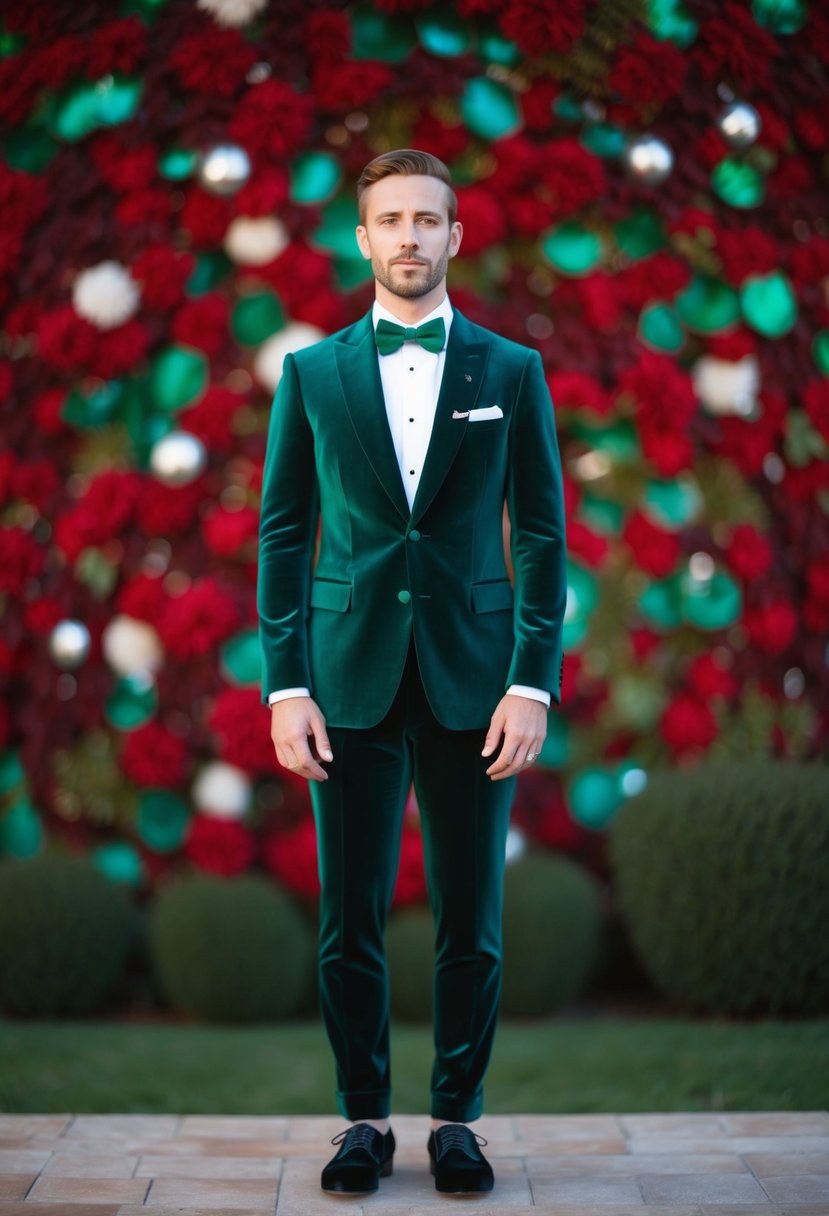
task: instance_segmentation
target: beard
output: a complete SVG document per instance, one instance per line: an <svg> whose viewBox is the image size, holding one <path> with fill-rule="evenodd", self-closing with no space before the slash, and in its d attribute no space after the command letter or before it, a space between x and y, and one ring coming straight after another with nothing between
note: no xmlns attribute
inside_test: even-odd
<svg viewBox="0 0 829 1216"><path fill-rule="evenodd" d="M391 293L401 298L415 299L427 295L440 284L447 274L449 255L449 242L446 248L436 262L422 259L413 254L403 255L384 264L376 258L371 258L372 271L378 282ZM417 270L410 268L395 271L396 262L405 260L417 261L421 264Z"/></svg>

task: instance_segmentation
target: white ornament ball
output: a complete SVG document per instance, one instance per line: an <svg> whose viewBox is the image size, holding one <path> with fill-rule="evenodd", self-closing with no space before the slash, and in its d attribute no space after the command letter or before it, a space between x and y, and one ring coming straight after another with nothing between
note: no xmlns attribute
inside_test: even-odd
<svg viewBox="0 0 829 1216"><path fill-rule="evenodd" d="M268 216L254 218L240 215L231 222L226 232L223 243L225 251L232 260L241 265L260 266L271 261L284 251L289 243L289 237L283 225L276 218Z"/></svg>
<svg viewBox="0 0 829 1216"><path fill-rule="evenodd" d="M751 146L757 139L762 128L762 122L759 112L747 102L735 101L725 107L718 117L717 126L726 142L733 148L741 149Z"/></svg>
<svg viewBox="0 0 829 1216"><path fill-rule="evenodd" d="M202 10L212 15L218 24L227 27L240 27L246 25L267 6L268 0L197 0L197 7Z"/></svg>
<svg viewBox="0 0 829 1216"><path fill-rule="evenodd" d="M49 635L49 652L56 665L65 670L72 670L83 664L89 656L91 645L91 635L85 624L75 619L64 619L56 624Z"/></svg>
<svg viewBox="0 0 829 1216"><path fill-rule="evenodd" d="M164 655L162 643L155 629L147 622L119 613L111 619L105 628L102 637L103 654L110 667L120 676L138 676L149 677L162 666Z"/></svg>
<svg viewBox="0 0 829 1216"><path fill-rule="evenodd" d="M246 773L237 767L221 761L214 761L204 766L194 783L192 794L197 809L206 815L221 819L238 819L245 815L251 804L251 782Z"/></svg>
<svg viewBox="0 0 829 1216"><path fill-rule="evenodd" d="M201 440L193 434L183 431L174 431L163 437L154 444L150 454L149 463L153 475L166 486L179 487L189 484L197 478L205 467L207 456L205 447Z"/></svg>
<svg viewBox="0 0 829 1216"><path fill-rule="evenodd" d="M138 286L124 266L113 260L106 260L79 273L74 280L72 295L74 310L101 330L109 330L121 325L135 314L140 302L140 294Z"/></svg>
<svg viewBox="0 0 829 1216"><path fill-rule="evenodd" d="M217 196L229 196L234 194L248 181L251 171L250 158L243 147L233 144L221 144L209 149L202 155L197 168L197 178L205 190Z"/></svg>
<svg viewBox="0 0 829 1216"><path fill-rule="evenodd" d="M257 379L263 387L272 392L276 389L281 378L285 357L289 354L313 345L325 337L324 331L312 325L298 322L288 326L274 335L261 345L254 360L253 371Z"/></svg>
<svg viewBox="0 0 829 1216"><path fill-rule="evenodd" d="M733 415L749 419L756 414L757 399L760 388L760 372L757 356L750 354L735 362L703 355L692 367L692 379L696 394L707 413L720 416Z"/></svg>
<svg viewBox="0 0 829 1216"><path fill-rule="evenodd" d="M505 858L505 864L509 865L515 863L526 853L527 847L526 837L522 831L514 826L510 826L506 837Z"/></svg>
<svg viewBox="0 0 829 1216"><path fill-rule="evenodd" d="M639 183L650 186L661 184L669 175L673 167L674 159L672 150L662 139L650 134L645 134L632 141L628 146L624 154L625 165L629 176Z"/></svg>

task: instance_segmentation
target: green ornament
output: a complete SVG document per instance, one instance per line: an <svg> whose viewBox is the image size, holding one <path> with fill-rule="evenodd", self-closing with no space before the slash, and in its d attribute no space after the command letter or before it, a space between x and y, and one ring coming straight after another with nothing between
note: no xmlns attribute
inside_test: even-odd
<svg viewBox="0 0 829 1216"><path fill-rule="evenodd" d="M681 0L647 0L647 23L656 38L663 41L669 40L682 49L687 48L696 38L698 31L698 24L687 12Z"/></svg>
<svg viewBox="0 0 829 1216"><path fill-rule="evenodd" d="M554 268L565 274L577 276L586 274L595 267L602 257L603 249L601 238L595 231L575 221L566 221L542 236L541 245L543 252Z"/></svg>
<svg viewBox="0 0 829 1216"><path fill-rule="evenodd" d="M124 393L124 384L116 379L104 384L101 388L85 393L79 388L73 388L63 403L60 413L63 420L70 425L82 430L96 430L110 422L121 404Z"/></svg>
<svg viewBox="0 0 829 1216"><path fill-rule="evenodd" d="M146 789L139 794L137 827L139 836L145 845L158 852L172 852L182 845L190 819L190 808L185 800L171 791L164 789Z"/></svg>
<svg viewBox="0 0 829 1216"><path fill-rule="evenodd" d="M503 83L484 77L476 77L469 80L460 100L460 112L464 124L471 133L489 141L494 141L516 133L520 130L522 122L519 104L515 93Z"/></svg>
<svg viewBox="0 0 829 1216"><path fill-rule="evenodd" d="M256 629L249 629L236 634L223 644L220 650L220 660L223 673L230 682L237 685L248 686L258 685L261 678L261 651L258 632Z"/></svg>
<svg viewBox="0 0 829 1216"><path fill-rule="evenodd" d="M743 316L747 324L767 338L777 338L789 332L795 325L798 314L797 299L789 281L783 273L776 271L766 275L748 277L743 284L740 293L740 300Z"/></svg>
<svg viewBox="0 0 829 1216"><path fill-rule="evenodd" d="M202 352L186 347L174 345L161 351L152 362L149 379L149 388L152 402L159 409L174 413L194 401L204 392L208 377L208 367L206 358Z"/></svg>
<svg viewBox="0 0 829 1216"><path fill-rule="evenodd" d="M598 122L587 125L579 135L579 142L589 151L600 158L609 159L619 157L623 154L627 141L627 136L622 129L612 124L603 122Z"/></svg>
<svg viewBox="0 0 829 1216"><path fill-rule="evenodd" d="M823 375L829 375L829 330L821 330L816 333L812 343L812 356L817 367Z"/></svg>
<svg viewBox="0 0 829 1216"><path fill-rule="evenodd" d="M681 614L684 621L698 628L706 630L717 630L727 628L739 620L742 612L742 596L740 588L733 578L726 571L717 571L709 579L694 579L688 571L680 577Z"/></svg>
<svg viewBox="0 0 829 1216"><path fill-rule="evenodd" d="M23 859L32 856L40 850L43 842L43 830L41 820L27 799L21 799L8 808L0 817L0 853Z"/></svg>
<svg viewBox="0 0 829 1216"><path fill-rule="evenodd" d="M723 201L736 208L747 209L758 206L763 200L765 192L765 178L755 167L746 162L735 157L726 157L716 165L711 175L711 182L713 190Z"/></svg>
<svg viewBox="0 0 829 1216"><path fill-rule="evenodd" d="M808 6L805 0L752 0L752 13L758 24L767 28L777 35L790 35L798 32L806 22L808 15Z"/></svg>
<svg viewBox="0 0 829 1216"><path fill-rule="evenodd" d="M9 751L0 756L0 795L6 794L12 789L26 781L26 775L16 752Z"/></svg>
<svg viewBox="0 0 829 1216"><path fill-rule="evenodd" d="M269 290L240 298L234 309L231 318L231 330L238 343L249 346L257 346L283 327L285 323L284 311L278 297Z"/></svg>
<svg viewBox="0 0 829 1216"><path fill-rule="evenodd" d="M674 305L681 322L694 332L705 334L720 332L735 326L740 321L740 301L736 292L726 284L715 278L700 274L694 276L686 288L675 297Z"/></svg>
<svg viewBox="0 0 829 1216"><path fill-rule="evenodd" d="M567 600L565 612L565 620L570 616L589 616L596 607L599 597L598 584L595 576L585 567L573 561L567 561Z"/></svg>
<svg viewBox="0 0 829 1216"><path fill-rule="evenodd" d="M604 536L618 536L621 530L626 512L624 506L617 502L585 494L582 499L578 513L583 522L595 531Z"/></svg>
<svg viewBox="0 0 829 1216"><path fill-rule="evenodd" d="M485 61L502 66L509 67L515 66L521 58L521 52L515 43L507 39L497 31L489 30L479 34L478 45L478 51L481 58Z"/></svg>
<svg viewBox="0 0 829 1216"><path fill-rule="evenodd" d="M356 201L349 196L344 195L336 198L323 209L320 224L313 234L313 244L339 257L351 260L360 254L356 243L355 230L360 222Z"/></svg>
<svg viewBox="0 0 829 1216"><path fill-rule="evenodd" d="M121 0L121 12L124 16L134 14L146 22L150 23L156 20L158 13L166 4L168 0Z"/></svg>
<svg viewBox="0 0 829 1216"><path fill-rule="evenodd" d="M643 308L638 321L638 335L643 344L653 349L674 354L681 350L686 341L686 334L675 309L670 305L662 303L654 303Z"/></svg>
<svg viewBox="0 0 829 1216"><path fill-rule="evenodd" d="M97 120L100 125L113 126L129 120L134 116L140 103L143 86L142 80L107 76L96 83L95 88L97 96Z"/></svg>
<svg viewBox="0 0 829 1216"><path fill-rule="evenodd" d="M195 150L174 147L159 156L157 164L160 176L171 181L182 181L192 176L199 161L199 152Z"/></svg>
<svg viewBox="0 0 829 1216"><path fill-rule="evenodd" d="M156 687L144 679L128 676L119 680L105 704L105 713L111 724L119 730L131 731L145 724L156 713L158 702Z"/></svg>
<svg viewBox="0 0 829 1216"><path fill-rule="evenodd" d="M98 97L95 84L87 82L75 86L61 97L52 99L48 107L50 132L56 138L69 142L75 142L85 137L99 126L98 107Z"/></svg>
<svg viewBox="0 0 829 1216"><path fill-rule="evenodd" d="M138 887L144 878L144 865L136 849L127 843L115 842L110 844L101 846L92 850L91 857L94 865L111 881L133 887Z"/></svg>
<svg viewBox="0 0 829 1216"><path fill-rule="evenodd" d="M571 783L569 791L569 807L572 818L581 825L592 830L599 830L605 827L614 816L622 801L617 778L613 772L600 768L591 768L579 773Z"/></svg>
<svg viewBox="0 0 829 1216"><path fill-rule="evenodd" d="M403 16L377 12L372 5L360 5L351 12L352 46L352 58L359 60L378 60L391 63L399 63L406 59L415 45L415 34L410 20Z"/></svg>
<svg viewBox="0 0 829 1216"><path fill-rule="evenodd" d="M342 180L343 171L340 163L336 157L326 152L308 152L299 156L292 166L290 195L293 202L300 204L319 204L325 202L334 195Z"/></svg>
<svg viewBox="0 0 829 1216"><path fill-rule="evenodd" d="M194 270L189 279L186 288L187 294L196 297L204 294L210 291L229 276L234 267L233 263L222 250L215 250L199 255Z"/></svg>
<svg viewBox="0 0 829 1216"><path fill-rule="evenodd" d="M650 256L667 245L667 241L662 223L650 210L640 208L624 219L617 222L613 227L616 244L630 259L637 260Z"/></svg>
<svg viewBox="0 0 829 1216"><path fill-rule="evenodd" d="M580 99L570 92L563 92L557 96L553 104L553 112L555 116L565 122L580 123L584 120L584 108Z"/></svg>
<svg viewBox="0 0 829 1216"><path fill-rule="evenodd" d="M652 581L638 598L638 606L641 613L651 626L667 631L677 628L681 622L680 596L677 576L672 576L667 579Z"/></svg>
<svg viewBox="0 0 829 1216"><path fill-rule="evenodd" d="M559 712L549 712L547 723L547 734L536 762L537 767L552 769L562 769L569 759L571 726L569 721Z"/></svg>
<svg viewBox="0 0 829 1216"><path fill-rule="evenodd" d="M3 144L4 158L10 167L30 173L39 174L49 165L58 150L58 146L40 125L34 126L28 125L15 130L10 131L5 138Z"/></svg>
<svg viewBox="0 0 829 1216"><path fill-rule="evenodd" d="M680 479L669 481L652 479L645 485L644 500L650 514L656 516L659 522L667 527L678 528L691 522L698 513L702 505L702 496L695 482L688 479Z"/></svg>
<svg viewBox="0 0 829 1216"><path fill-rule="evenodd" d="M443 58L453 58L465 54L471 47L470 25L449 9L437 8L415 19L415 25L421 46L432 55Z"/></svg>
<svg viewBox="0 0 829 1216"><path fill-rule="evenodd" d="M635 425L628 419L622 419L606 425L590 425L581 418L569 427L570 435L581 440L588 446L607 455L615 462L628 462L638 460L641 454Z"/></svg>

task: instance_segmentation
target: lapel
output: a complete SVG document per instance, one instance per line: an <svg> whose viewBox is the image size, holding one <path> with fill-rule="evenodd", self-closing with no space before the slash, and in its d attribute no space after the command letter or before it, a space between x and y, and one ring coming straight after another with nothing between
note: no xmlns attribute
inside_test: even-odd
<svg viewBox="0 0 829 1216"><path fill-rule="evenodd" d="M471 324L455 309L450 331L442 380L432 432L423 469L411 513L413 524L424 514L444 480L458 452L468 424L467 419L452 418L454 412L464 413L473 408L478 396L489 355L490 346L488 342L477 342Z"/></svg>

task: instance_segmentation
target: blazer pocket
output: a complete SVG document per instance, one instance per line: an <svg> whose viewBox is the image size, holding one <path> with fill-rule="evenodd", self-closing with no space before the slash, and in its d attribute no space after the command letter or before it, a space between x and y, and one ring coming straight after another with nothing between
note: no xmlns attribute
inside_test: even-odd
<svg viewBox="0 0 829 1216"><path fill-rule="evenodd" d="M471 589L472 611L478 614L511 609L513 605L513 589L511 583L506 579L492 582L473 584Z"/></svg>
<svg viewBox="0 0 829 1216"><path fill-rule="evenodd" d="M315 579L311 586L310 605L315 608L321 608L336 612L346 613L349 609L352 591L352 584L319 579Z"/></svg>

